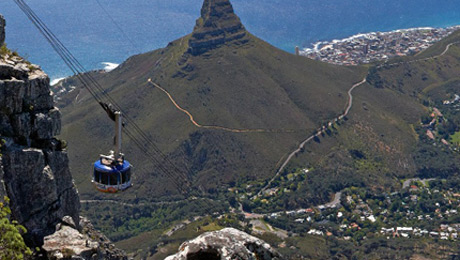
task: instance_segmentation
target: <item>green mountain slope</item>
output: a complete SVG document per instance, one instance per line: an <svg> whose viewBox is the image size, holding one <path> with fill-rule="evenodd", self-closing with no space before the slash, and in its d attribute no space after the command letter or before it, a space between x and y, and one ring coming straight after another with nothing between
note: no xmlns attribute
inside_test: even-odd
<svg viewBox="0 0 460 260"><path fill-rule="evenodd" d="M172 224L191 216L206 215L215 210L222 212L238 199L247 210L267 212L305 208L331 201L332 194L351 186L360 186L377 194L400 191L402 179L417 177L442 178L458 174L460 162L454 143L460 139L460 115L455 105L444 105L445 100L454 100L459 89L460 49L460 32L457 32L418 55L396 59L371 67L344 67L327 64L292 55L279 50L247 32L226 0L209 0L204 3L202 13L192 33L171 43L165 48L132 57L111 73L90 72L175 165L190 176L194 190L206 192L222 200L206 200L182 201L177 204L138 204L132 207L121 204L85 204L84 210L100 228L133 252L140 248L157 248L158 238ZM60 101L63 117L62 138L68 140L73 174L83 198L129 200L133 203L180 198L175 182L184 183L181 176L172 179L155 167L151 159L139 151L129 138L125 138L125 154L135 166L135 186L124 194L106 195L95 192L90 183L92 161L112 147L112 123L84 89L78 86ZM271 179L288 154L320 127L341 115L347 107L349 89L364 78L368 81L353 90L353 106L345 119L331 125L325 133L307 143L269 187L277 191L272 195L264 194L260 198L249 199ZM442 118L437 116L433 127L422 127L433 120L434 107L444 114ZM306 244L304 254L309 255L311 242L300 236L297 245ZM162 238L174 244L184 240L186 236L179 238ZM375 259L386 254L377 250ZM433 132L433 139L427 136L427 129ZM193 115L196 125L191 122L189 115ZM239 191L232 194L228 188ZM166 244L173 250L177 247Z"/></svg>
<svg viewBox="0 0 460 260"><path fill-rule="evenodd" d="M346 106L348 89L365 76L365 69L358 67L340 67L295 56L277 49L247 32L228 6L222 9L220 3L229 1L211 1L217 9L210 10L208 1L204 4L202 14L192 34L170 43L166 48L132 57L115 70L106 74L94 74L98 80L145 132L149 134L154 142L179 165L191 169L195 186L208 190L229 187L242 180L264 180L274 175L279 160L296 146L298 142L322 123L342 113ZM93 194L93 189L89 186L91 162L111 147L111 124L104 113L85 91L78 88L67 97L67 104L63 111L63 138L68 140L72 166L80 191L84 195ZM125 154L137 167L137 181L142 184L133 189L130 195L145 196L145 190L154 190L149 195L165 195L177 192L170 180L163 178L157 170L143 170L152 166L148 158L143 156L126 140ZM200 125L214 125L237 129L262 129L262 132L236 133L227 131L198 128L191 123L186 115L177 109L162 91L148 83L149 78L169 92L178 104L189 111ZM201 40L201 51L195 52L191 46L197 45L196 40ZM220 32L224 32L225 41L219 41ZM209 24L217 30L205 28ZM245 35L232 38L235 33ZM223 20L222 24L215 22Z"/></svg>
<svg viewBox="0 0 460 260"><path fill-rule="evenodd" d="M354 102L346 123L334 125L329 134L306 146L305 152L299 155L291 165L291 171L306 163L312 169L304 181L275 181L281 188L290 187L295 183L295 192L285 193L269 199L269 207L255 203L255 207L261 210L275 207L279 209L284 207L295 208L319 203L318 199L325 201L331 200L331 193L339 191L348 186L362 186L378 192L389 192L399 189L401 179L413 177L428 178L443 178L457 174L460 170L460 160L454 140L460 128L460 117L457 104L443 105L444 100L455 100L455 94L459 93L458 72L460 68L460 49L457 44L449 45L460 41L460 31L450 36L419 55L389 61L386 65L371 68L368 77L368 84L359 87L353 92ZM432 114L435 107L444 114L432 127L422 126L433 120ZM427 136L428 130L434 133L434 140ZM442 139L446 140L450 144L443 143Z"/></svg>

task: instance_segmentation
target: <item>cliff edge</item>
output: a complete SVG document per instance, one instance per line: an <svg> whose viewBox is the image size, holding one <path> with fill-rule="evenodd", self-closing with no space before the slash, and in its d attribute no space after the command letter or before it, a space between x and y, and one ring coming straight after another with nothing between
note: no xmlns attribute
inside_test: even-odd
<svg viewBox="0 0 460 260"><path fill-rule="evenodd" d="M49 78L39 67L28 62L3 46L0 53L0 145L1 149L0 162L0 200L6 195L10 198L11 218L16 220L29 231L23 236L27 245L32 248L39 247L43 248L35 254L42 259L60 259L77 255L81 259L125 259L124 253L114 248L108 239L94 229L88 221L79 216L80 208L80 200L69 169L69 162L64 142L54 137L60 133L61 125L61 115L59 111L54 105L50 91ZM4 45L5 25L5 20L0 15L0 44Z"/></svg>

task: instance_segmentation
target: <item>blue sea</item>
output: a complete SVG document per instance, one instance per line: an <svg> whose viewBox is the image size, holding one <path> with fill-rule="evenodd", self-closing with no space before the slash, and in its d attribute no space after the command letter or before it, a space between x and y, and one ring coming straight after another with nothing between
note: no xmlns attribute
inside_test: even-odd
<svg viewBox="0 0 460 260"><path fill-rule="evenodd" d="M42 0L38 1L26 0L41 18L88 70L104 67L104 62L121 63L131 55L163 47L169 42L191 32L196 19L199 15L203 0ZM454 0L271 0L231 0L234 8L248 30L257 36L286 51L293 52L295 46L310 47L313 42L343 38L360 33L418 27L444 27L460 24L460 0ZM10 48L16 50L34 63L41 65L52 79L63 77L72 74L16 5L11 1L2 0L0 11L7 20L7 43Z"/></svg>

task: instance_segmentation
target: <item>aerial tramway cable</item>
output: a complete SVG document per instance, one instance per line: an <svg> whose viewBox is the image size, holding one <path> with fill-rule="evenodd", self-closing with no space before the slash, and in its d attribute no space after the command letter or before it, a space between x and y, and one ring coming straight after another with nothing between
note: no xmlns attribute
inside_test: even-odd
<svg viewBox="0 0 460 260"><path fill-rule="evenodd" d="M80 80L84 86L92 95L95 100L99 103L104 103L97 93L101 93L107 100L111 104L117 109L121 111L121 107L103 88L90 74L84 72L86 71L82 65L52 32L23 0L14 0L17 2L21 2L28 14L38 22L33 22L42 33L57 52L66 63ZM189 180L187 174L182 173L153 142L129 116L125 114L126 121L133 126L134 130L143 138L143 143L150 144L151 148L161 157L179 174L186 180ZM98 92L94 92L91 88L92 83Z"/></svg>
<svg viewBox="0 0 460 260"><path fill-rule="evenodd" d="M83 73L86 71L81 64L47 26L23 0L14 0L15 2L50 44L52 47L91 95L99 104L111 104L118 110L122 110L120 106L89 73ZM122 129L127 135L142 152L146 156L152 160L157 168L163 171L182 192L188 193L191 188L188 175L178 169L154 143L130 117L126 115L125 118L129 125L133 125L133 132L127 126ZM151 150L146 147L146 143L154 149ZM163 164L168 164L170 169ZM180 178L184 182L178 182ZM137 137L140 136L141 140ZM162 160L158 159L159 156Z"/></svg>
<svg viewBox="0 0 460 260"><path fill-rule="evenodd" d="M82 73L86 71L83 67L67 48L59 40L46 25L23 0L14 0L29 19L38 29L52 47L92 96L99 104L104 103L104 97L107 101L112 102L113 106L121 111L121 107L113 99L98 83L89 73ZM151 159L155 166L166 175L182 194L193 200L192 194L193 190L189 181L189 176L177 168L161 151L141 128L129 117L125 115L128 125L122 129L125 133L140 150L144 156ZM208 207L201 208L210 215L214 214ZM132 124L134 133L128 128ZM164 162L170 166L171 170L162 163ZM140 139L134 135L136 133L141 137ZM153 151L146 146L149 145L153 148Z"/></svg>
<svg viewBox="0 0 460 260"><path fill-rule="evenodd" d="M121 33L139 53L141 52L140 49L135 43L127 34L123 29L116 21L103 5L101 4L99 0L95 0L98 5L117 28Z"/></svg>

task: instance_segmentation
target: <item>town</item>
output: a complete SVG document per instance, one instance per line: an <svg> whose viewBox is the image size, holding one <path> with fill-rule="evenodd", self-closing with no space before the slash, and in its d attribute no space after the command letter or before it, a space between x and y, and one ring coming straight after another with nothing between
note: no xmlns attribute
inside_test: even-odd
<svg viewBox="0 0 460 260"><path fill-rule="evenodd" d="M364 34L359 34L345 39L322 42L315 43L313 48L306 48L302 50L295 49L297 54L313 59L339 65L354 65L370 63L389 59L394 57L411 55L423 51L438 41L449 35L456 30L460 28L460 25L446 28L417 28L384 32L375 32Z"/></svg>
<svg viewBox="0 0 460 260"><path fill-rule="evenodd" d="M342 204L329 208L312 208L268 214L263 218L266 222L275 227L284 230L289 230L294 234L305 234L320 236L332 236L346 240L359 241L370 237L383 236L389 239L394 238L429 237L444 240L457 240L460 232L460 225L458 221L458 209L460 205L460 195L454 185L460 180L410 179L403 184L404 188L400 191L389 194L373 195L362 188L354 187L345 189L341 194Z"/></svg>

